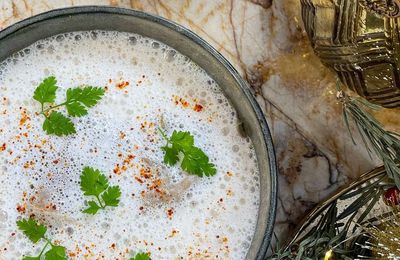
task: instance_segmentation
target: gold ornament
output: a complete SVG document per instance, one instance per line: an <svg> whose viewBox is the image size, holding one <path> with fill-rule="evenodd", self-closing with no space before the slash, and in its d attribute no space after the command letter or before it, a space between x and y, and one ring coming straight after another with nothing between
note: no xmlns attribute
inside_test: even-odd
<svg viewBox="0 0 400 260"><path fill-rule="evenodd" d="M387 107L400 107L400 0L301 0L303 21L314 50L324 64L336 71L341 81L352 90L371 102Z"/></svg>
<svg viewBox="0 0 400 260"><path fill-rule="evenodd" d="M388 17L392 17L392 18L400 16L400 2L397 0L360 0L360 4L364 7L374 12L379 15Z"/></svg>
<svg viewBox="0 0 400 260"><path fill-rule="evenodd" d="M392 215L385 219L381 219L382 223L379 225L365 228L365 230L368 234L366 235L370 238L364 246L364 248L370 249L375 259L389 260L391 259L396 260L400 258L400 217L398 208L394 211L396 212L392 212Z"/></svg>
<svg viewBox="0 0 400 260"><path fill-rule="evenodd" d="M324 257L324 260L329 260L333 254L333 250L332 249L328 251L327 251Z"/></svg>

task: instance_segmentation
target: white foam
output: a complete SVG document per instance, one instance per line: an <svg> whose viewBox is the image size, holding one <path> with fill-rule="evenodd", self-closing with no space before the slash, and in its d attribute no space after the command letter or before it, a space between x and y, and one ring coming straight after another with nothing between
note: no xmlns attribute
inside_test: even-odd
<svg viewBox="0 0 400 260"><path fill-rule="evenodd" d="M38 42L6 59L0 66L0 147L4 142L6 150L0 152L0 233L0 259L21 259L22 255L36 255L43 244L33 245L16 228L15 220L34 214L37 219L49 227L49 236L67 248L71 259L98 259L124 259L139 251L151 252L152 259L199 259L207 257L215 259L243 259L247 252L255 229L259 202L259 185L257 164L251 140L240 135L236 113L213 80L193 62L164 44L133 34L112 32L95 31L63 34ZM49 75L57 76L58 84L57 101L64 100L66 88L84 85L107 87L107 92L101 102L89 111L89 116L73 119L78 134L63 138L46 135L42 129L43 118L34 114L41 108L32 98L33 92L38 84ZM170 135L174 129L189 131L195 135L195 144L205 151L218 169L217 175L210 178L198 178L182 172L179 167L166 167L162 162L163 154L159 147L165 144L156 130L159 125ZM79 176L84 165L98 168L109 177L110 184L121 186L122 194L120 206L102 211L93 217L80 213L89 197L83 197L79 187ZM140 175L141 169L151 169L152 177L147 179ZM157 184L157 179L161 180L160 190L164 192L162 198L152 185ZM199 103L203 108L199 113L193 108ZM128 81L128 86L121 89L116 85L123 86Z"/></svg>

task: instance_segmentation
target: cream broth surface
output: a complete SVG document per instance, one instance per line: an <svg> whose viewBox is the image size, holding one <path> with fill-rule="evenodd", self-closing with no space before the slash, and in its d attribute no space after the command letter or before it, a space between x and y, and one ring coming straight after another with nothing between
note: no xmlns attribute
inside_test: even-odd
<svg viewBox="0 0 400 260"><path fill-rule="evenodd" d="M10 57L0 64L0 251L0 259L22 259L23 255L38 255L44 243L33 244L17 229L16 220L33 216L48 227L48 237L67 248L68 259L128 259L136 252L150 252L152 259L243 259L248 251L256 226L259 203L259 175L254 148L249 138L241 136L235 111L214 81L196 64L173 49L157 41L134 34L115 32L91 31L62 34L35 43ZM86 85L104 87L106 91L103 99L82 118L73 118L77 133L66 137L48 136L42 129L43 117L37 114L41 105L32 98L34 90L43 79L52 75L58 79L57 103L63 102L68 88ZM170 167L163 164L163 153L160 147L166 144L158 130L159 126L170 136L174 130L189 131L194 135L195 145L203 149L217 169L216 176L202 178L185 174L178 165ZM81 213L90 198L83 195L79 185L81 171L86 166L96 168L107 176L111 185L119 185L122 192L120 206L100 211L94 216ZM58 111L66 115L66 109L61 107Z"/></svg>

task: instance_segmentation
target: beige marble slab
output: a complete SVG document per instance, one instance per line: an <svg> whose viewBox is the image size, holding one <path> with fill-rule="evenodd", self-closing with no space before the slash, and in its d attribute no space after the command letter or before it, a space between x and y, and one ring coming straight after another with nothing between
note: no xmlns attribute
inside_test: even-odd
<svg viewBox="0 0 400 260"><path fill-rule="evenodd" d="M371 169L379 163L371 160L362 145L354 146L343 124L340 107L335 98L335 75L323 66L312 52L301 24L299 0L213 0L209 1L199 0L79 0L1 0L0 5L0 29L27 17L56 8L81 5L110 5L142 10L168 18L189 28L205 39L229 59L251 86L257 99L262 107L272 130L279 166L279 203L275 230L281 240L285 239L286 231L293 228L309 209L343 185L359 176L363 172ZM396 129L396 125L399 120L397 111L384 112L378 114L392 129Z"/></svg>

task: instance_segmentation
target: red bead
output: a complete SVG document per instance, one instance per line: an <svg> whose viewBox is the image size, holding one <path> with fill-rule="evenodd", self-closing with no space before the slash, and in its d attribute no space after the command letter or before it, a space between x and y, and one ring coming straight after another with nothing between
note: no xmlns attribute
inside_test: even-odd
<svg viewBox="0 0 400 260"><path fill-rule="evenodd" d="M400 202L400 191L397 187L394 187L390 188L384 192L383 197L385 204L389 205L390 206L395 206L399 204Z"/></svg>

